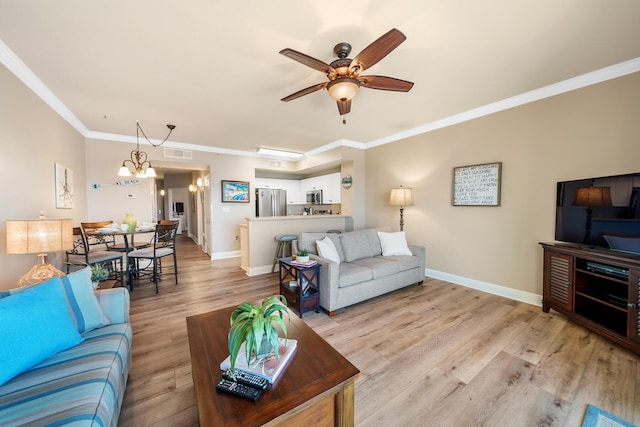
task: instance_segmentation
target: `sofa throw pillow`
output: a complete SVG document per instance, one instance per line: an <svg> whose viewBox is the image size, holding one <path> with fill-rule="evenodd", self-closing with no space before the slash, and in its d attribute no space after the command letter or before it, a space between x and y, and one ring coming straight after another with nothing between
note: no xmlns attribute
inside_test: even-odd
<svg viewBox="0 0 640 427"><path fill-rule="evenodd" d="M406 238L404 231L392 233L382 232L378 232L382 248L382 256L412 256L411 252L407 245Z"/></svg>
<svg viewBox="0 0 640 427"><path fill-rule="evenodd" d="M67 309L67 302L58 276L48 281L22 292L0 299L0 375L0 386L6 382L52 355L76 345L83 341L76 328Z"/></svg>
<svg viewBox="0 0 640 427"><path fill-rule="evenodd" d="M91 269L88 267L65 276L61 277L62 282L67 299L72 318L77 327L78 332L83 333L110 324L110 320L105 316L97 299L91 281Z"/></svg>
<svg viewBox="0 0 640 427"><path fill-rule="evenodd" d="M329 260L333 262L340 263L340 258L336 248L334 244L331 239L327 235L321 240L316 241L317 248L318 252L318 255Z"/></svg>

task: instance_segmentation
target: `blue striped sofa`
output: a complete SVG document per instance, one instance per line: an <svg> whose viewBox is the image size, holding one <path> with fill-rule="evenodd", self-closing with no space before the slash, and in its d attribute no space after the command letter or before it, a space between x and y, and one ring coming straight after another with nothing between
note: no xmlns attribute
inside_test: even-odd
<svg viewBox="0 0 640 427"><path fill-rule="evenodd" d="M104 315L108 318L108 324L80 334L83 339L81 343L53 355L13 378L0 387L0 426L60 426L64 425L83 426L117 426L131 361L131 348L132 331L129 321L129 295L125 287L95 291L95 295Z"/></svg>

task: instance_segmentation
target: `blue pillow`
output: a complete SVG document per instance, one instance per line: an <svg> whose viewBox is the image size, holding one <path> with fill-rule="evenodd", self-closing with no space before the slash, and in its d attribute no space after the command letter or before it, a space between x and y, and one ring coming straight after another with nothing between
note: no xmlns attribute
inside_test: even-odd
<svg viewBox="0 0 640 427"><path fill-rule="evenodd" d="M0 386L19 374L30 368L52 355L76 345L83 341L76 328L67 309L67 304L59 276L23 292L0 299Z"/></svg>
<svg viewBox="0 0 640 427"><path fill-rule="evenodd" d="M64 288L73 319L76 324L78 332L82 333L110 324L110 320L104 315L101 307L95 296L93 286L91 282L91 269L88 267L83 269L61 277Z"/></svg>

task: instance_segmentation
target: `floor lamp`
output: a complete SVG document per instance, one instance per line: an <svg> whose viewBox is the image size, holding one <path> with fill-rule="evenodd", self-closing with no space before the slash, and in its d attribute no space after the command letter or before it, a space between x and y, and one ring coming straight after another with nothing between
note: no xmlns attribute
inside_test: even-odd
<svg viewBox="0 0 640 427"><path fill-rule="evenodd" d="M582 187L577 189L572 204L574 206L581 206L585 207L586 216L585 229L583 244L590 245L591 241L592 215L594 207L611 207L612 205L610 191L610 187L592 187Z"/></svg>
<svg viewBox="0 0 640 427"><path fill-rule="evenodd" d="M56 276L64 276L62 272L50 264L47 259L47 253L69 249L73 247L73 230L72 219L34 219L32 220L7 220L6 224L7 234L7 254L23 254L38 253L38 261L18 282L18 287L39 283Z"/></svg>
<svg viewBox="0 0 640 427"><path fill-rule="evenodd" d="M412 192L412 188L404 188L401 186L398 188L392 188L391 190L389 204L391 206L400 206L400 231L403 231L404 222L403 215L404 207L409 206L413 206Z"/></svg>

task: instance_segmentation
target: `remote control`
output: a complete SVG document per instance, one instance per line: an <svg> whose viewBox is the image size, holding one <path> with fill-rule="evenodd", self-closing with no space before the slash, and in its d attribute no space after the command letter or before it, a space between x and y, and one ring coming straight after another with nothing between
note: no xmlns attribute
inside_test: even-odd
<svg viewBox="0 0 640 427"><path fill-rule="evenodd" d="M256 401L262 392L262 389L257 388L249 386L232 381L223 378L216 386L216 390L230 395L239 397L250 400L254 402Z"/></svg>
<svg viewBox="0 0 640 427"><path fill-rule="evenodd" d="M241 370L235 369L235 377L230 369L223 372L223 378L253 387L259 388L263 390L267 388L269 384L268 380L257 375L245 372Z"/></svg>

